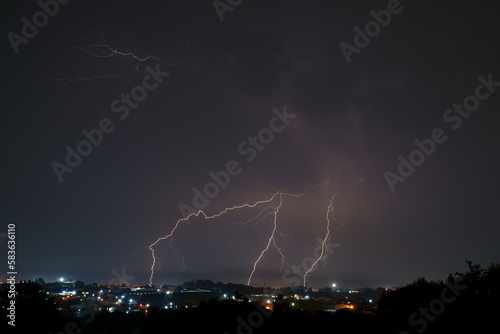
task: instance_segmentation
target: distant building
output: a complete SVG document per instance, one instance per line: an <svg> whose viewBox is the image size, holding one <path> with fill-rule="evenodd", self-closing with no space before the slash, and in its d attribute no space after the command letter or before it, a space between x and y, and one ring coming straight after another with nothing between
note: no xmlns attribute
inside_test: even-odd
<svg viewBox="0 0 500 334"><path fill-rule="evenodd" d="M264 287L262 296L265 297L277 297L278 295L282 295L283 293L281 289L273 289L265 288Z"/></svg>
<svg viewBox="0 0 500 334"><path fill-rule="evenodd" d="M178 309L188 307L198 307L201 302L207 302L213 299L220 299L220 292L216 291L200 289L196 289L194 290L186 290L179 292L174 292L172 296L172 304L174 309Z"/></svg>

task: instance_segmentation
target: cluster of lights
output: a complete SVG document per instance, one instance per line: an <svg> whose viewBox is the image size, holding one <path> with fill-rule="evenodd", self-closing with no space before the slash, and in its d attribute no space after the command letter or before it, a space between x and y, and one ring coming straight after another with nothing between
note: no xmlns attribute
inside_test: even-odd
<svg viewBox="0 0 500 334"><path fill-rule="evenodd" d="M61 299L66 300L74 296L77 293L74 291L65 291L66 295ZM124 295L115 297L118 299L116 303L118 305L122 304L125 297L127 296ZM163 307L166 309L173 309L173 304L171 301L168 305ZM128 301L129 304L136 304L135 300L131 298ZM348 293L359 293L359 290L349 290ZM335 290L337 286L336 283L332 283L333 290ZM297 300L301 299L299 295L295 294L294 297ZM271 299L267 299L266 301L267 305L272 303ZM64 282L65 280L63 277L59 278L59 282ZM224 300L229 298L227 294L223 294ZM116 309L113 307L110 307L108 310L112 312ZM90 293L87 291L81 293L84 295L88 295ZM355 307L352 305L350 305L346 308L352 309ZM304 299L308 299L311 297L305 294ZM294 302L289 303L292 307L296 305ZM235 296L229 297L233 300L237 300ZM165 294L171 294L171 291L167 290ZM151 306L146 303L145 308L149 308ZM373 299L369 299L368 302L373 303ZM103 301L104 299L98 297L98 300ZM104 290L100 290L99 294L102 294ZM140 304L140 308L144 308L144 305ZM156 290L160 293L160 288ZM127 309L131 310L131 306ZM145 310L146 312L149 310ZM94 294L91 295L94 296ZM128 313L128 311L125 312Z"/></svg>

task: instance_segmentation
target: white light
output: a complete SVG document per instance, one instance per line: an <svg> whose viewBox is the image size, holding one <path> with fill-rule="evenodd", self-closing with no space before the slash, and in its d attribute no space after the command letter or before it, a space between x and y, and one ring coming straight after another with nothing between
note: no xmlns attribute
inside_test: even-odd
<svg viewBox="0 0 500 334"><path fill-rule="evenodd" d="M133 301L133 299L131 299L130 298L129 303L132 303Z"/></svg>
<svg viewBox="0 0 500 334"><path fill-rule="evenodd" d="M59 278L60 283L61 282L64 282L64 278L60 277L62 278Z"/></svg>
<svg viewBox="0 0 500 334"><path fill-rule="evenodd" d="M373 302L372 299L369 299L369 302L372 303Z"/></svg>

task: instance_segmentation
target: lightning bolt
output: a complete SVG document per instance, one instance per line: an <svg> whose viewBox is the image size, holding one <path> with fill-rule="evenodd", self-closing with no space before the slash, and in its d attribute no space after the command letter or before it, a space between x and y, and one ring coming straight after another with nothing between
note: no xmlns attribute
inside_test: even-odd
<svg viewBox="0 0 500 334"><path fill-rule="evenodd" d="M263 257L265 253L269 250L271 243L273 243L273 246L277 249L280 254L282 260L283 262L284 256L279 247L277 247L274 236L277 230L277 217L279 210L281 207L283 203L283 195L281 192L279 196L280 197L280 201L278 206L273 210L274 216L273 223L273 227L271 235L268 240L266 247L262 250L259 256L255 262L254 261L253 269L249 276L247 281L247 285L250 285L251 281L252 278L256 270L257 265Z"/></svg>
<svg viewBox="0 0 500 334"><path fill-rule="evenodd" d="M165 62L161 59L153 56L141 57L137 56L131 52L123 52L113 48L108 44L104 38L98 31L94 30L98 35L101 39L101 44L92 42L94 41L88 40L90 44L85 47L77 47L69 48L70 51L75 49L80 50L86 52L95 57L102 58L110 58L114 57L125 58L134 58L137 62L136 69L138 69L140 63L144 62L150 59L154 59L161 62ZM100 51L100 53L91 51L94 48Z"/></svg>
<svg viewBox="0 0 500 334"><path fill-rule="evenodd" d="M184 267L184 258L179 255L172 244L175 233L179 229L182 224L195 217L202 217L206 220L213 220L233 211L245 208L255 208L266 203L266 206L262 209L254 217L242 222L234 222L230 225L238 225L243 226L258 219L259 221L270 215L273 215L273 220L271 233L264 248L260 252L258 257L253 264L251 272L247 280L247 285L250 285L258 265L268 251L270 250L271 246L275 248L281 257L282 266L292 267L286 261L284 253L277 244L276 239L277 234L283 235L278 228L278 216L286 197L298 198L303 196L312 189L318 188L315 186L309 186L300 193L292 193L286 192L280 189L267 199L257 201L251 204L247 203L226 208L218 213L212 215L208 215L202 210L198 211L178 220L168 234L158 238L148 247L151 253L152 262L150 269L149 285L153 285L153 281L158 259L155 253L155 246L162 241L170 239L169 243L178 259L181 261ZM315 265L324 257L327 240L331 233L330 228L330 214L333 213L333 200L338 192L338 187L337 192L331 197L326 216L327 220L326 233L324 239L322 239L322 250L320 255L308 271L304 275L304 282L306 282L307 275L313 270ZM320 186L327 185L328 181Z"/></svg>
<svg viewBox="0 0 500 334"><path fill-rule="evenodd" d="M330 228L331 221L330 220L330 215L332 215L332 219L334 220L333 213L334 215L334 208L333 204L335 196L339 193L339 188L337 184L337 190L332 196L329 203L326 214L326 232L324 237L322 241L321 242L321 252L319 256L317 258L312 264L310 268L304 273L303 280L303 286L308 286L306 285L307 281L307 277L311 271L313 271L315 267L318 263L324 256L326 251L326 247L327 241L331 233Z"/></svg>
<svg viewBox="0 0 500 334"><path fill-rule="evenodd" d="M65 77L59 77L48 75L40 71L44 77L33 81L47 80L46 79L71 83L82 81L88 81L107 78L115 78L125 80L130 80L133 76L140 68L141 64L151 60L167 64L173 67L184 63L183 61L169 62L155 56L140 56L130 51L122 51L112 47L98 31L94 30L95 33L99 36L100 42L95 42L89 39L86 39L89 44L85 46L77 46L66 49L69 50L75 50L84 52L93 57L100 58L107 58L118 61L121 60L132 60L133 65L115 73L110 73L95 75L84 77L69 78ZM127 79L127 73L131 72L130 74ZM193 68L197 69L199 68L192 65ZM189 48L189 44L187 44L187 48Z"/></svg>

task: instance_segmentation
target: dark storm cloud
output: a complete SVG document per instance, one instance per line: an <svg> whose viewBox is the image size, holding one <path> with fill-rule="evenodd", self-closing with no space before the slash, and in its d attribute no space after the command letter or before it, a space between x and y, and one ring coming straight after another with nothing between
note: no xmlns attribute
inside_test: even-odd
<svg viewBox="0 0 500 334"><path fill-rule="evenodd" d="M2 144L2 220L18 222L20 240L25 240L19 256L26 277L69 275L108 282L114 270L124 268L140 283L147 282L151 256L144 247L169 230L181 216L177 205L193 200L193 188L201 188L211 180L208 172L223 170L230 159L240 162L242 169L206 208L212 214L230 205L266 198L282 186L298 192L309 183L316 184L331 178L331 184L301 202L286 203L282 229L290 234L287 252L292 263L299 264L324 232L324 204L338 183L340 191L335 203L337 221L343 225L334 236L341 245L330 262L311 276L311 285L328 285L334 278L346 285L401 284L421 275L440 279L449 272L460 271L465 258L488 264L498 257L495 191L498 181L497 91L444 142L392 195L382 173L397 168L397 155L408 155L415 147L412 141L430 136L432 128L443 127L443 112L473 92L479 75L491 75L500 82L498 6L487 1L442 3L427 1L401 2L404 9L348 63L339 46L340 42L353 43L356 25L362 29L373 18L369 11L386 9L388 1L271 1L244 1L221 22L210 1L93 2L70 2L16 55L4 37L4 62ZM203 278L244 282L270 231L270 220L242 230L215 228L247 216L243 212L217 222L194 221L180 229L174 243L189 268L183 269L168 243L158 246L162 268L158 274L158 283ZM154 58L139 65L129 59L96 58L74 47L100 41L100 35L115 48L162 59L161 68L171 74L122 122L110 108L110 103L142 82L146 66L156 67ZM82 138L81 130L95 128L103 117L111 118L117 127L61 185L50 167L51 161L64 159L66 145L76 145ZM296 116L250 163L238 150L238 145L268 126L274 110L285 108ZM21 19L39 9L34 5L9 2L2 23L4 33L21 30ZM256 283L282 285L279 256L273 249L257 270ZM77 78L118 72L124 68L131 68L122 78L71 82L52 80L46 77Z"/></svg>

